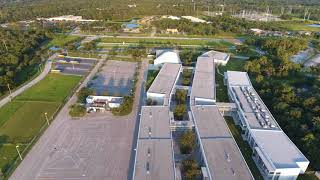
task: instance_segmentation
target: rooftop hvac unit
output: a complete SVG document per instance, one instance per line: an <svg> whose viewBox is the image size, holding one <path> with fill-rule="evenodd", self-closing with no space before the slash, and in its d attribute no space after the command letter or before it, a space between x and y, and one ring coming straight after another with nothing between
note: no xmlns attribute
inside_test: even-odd
<svg viewBox="0 0 320 180"><path fill-rule="evenodd" d="M267 114L265 114L265 118L268 119L271 117Z"/></svg>
<svg viewBox="0 0 320 180"><path fill-rule="evenodd" d="M261 110L261 112L265 113L267 111L263 108L259 109Z"/></svg>
<svg viewBox="0 0 320 180"><path fill-rule="evenodd" d="M271 128L275 128L276 126L273 124L271 124Z"/></svg>
<svg viewBox="0 0 320 180"><path fill-rule="evenodd" d="M240 88L243 93L245 90L245 89L242 85L241 88Z"/></svg>
<svg viewBox="0 0 320 180"><path fill-rule="evenodd" d="M262 117L260 113L256 113L256 117L259 119L262 119Z"/></svg>

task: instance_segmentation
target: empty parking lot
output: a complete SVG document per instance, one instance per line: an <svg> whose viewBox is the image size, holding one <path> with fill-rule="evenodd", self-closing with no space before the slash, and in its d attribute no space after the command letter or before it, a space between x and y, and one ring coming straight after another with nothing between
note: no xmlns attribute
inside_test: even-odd
<svg viewBox="0 0 320 180"><path fill-rule="evenodd" d="M130 94L131 89L133 84L134 75L136 70L137 63L132 62L118 61L109 60L102 68L101 70L91 82L90 80L89 86L94 89L95 89L98 95L105 94L111 95L124 96Z"/></svg>
<svg viewBox="0 0 320 180"><path fill-rule="evenodd" d="M64 74L79 75L86 75L93 67L96 64L97 60L92 59L88 59L70 58L59 58L55 60L54 59L53 68L55 70L57 70Z"/></svg>

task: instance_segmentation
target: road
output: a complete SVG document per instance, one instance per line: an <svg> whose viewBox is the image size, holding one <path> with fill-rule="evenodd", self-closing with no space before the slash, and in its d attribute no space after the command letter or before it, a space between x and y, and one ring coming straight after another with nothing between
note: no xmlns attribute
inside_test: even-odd
<svg viewBox="0 0 320 180"><path fill-rule="evenodd" d="M94 114L89 115L80 120L71 120L68 114L68 107L76 102L76 95L72 96L43 135L27 155L10 178L10 180L48 180L63 179L86 180L119 180L126 180L131 170L129 166L130 158L132 159L130 152L133 151L135 138L133 134L135 130L140 109L144 96L140 96L140 93L136 93L133 109L133 111L130 115L122 117L113 117L110 113ZM136 92L144 92L142 88L144 80L144 72L149 64L145 60L139 74L139 80L136 88ZM80 88L86 85L90 79L94 76L103 62L100 61L81 85Z"/></svg>
<svg viewBox="0 0 320 180"><path fill-rule="evenodd" d="M56 54L52 56L48 59L50 60L46 62L46 63L43 70L40 75L39 75L34 79L29 82L13 92L12 93L12 94L0 100L0 108L10 101L12 99L20 94L34 85L44 78L45 78L48 73L50 72L52 65L52 58L53 60L56 56Z"/></svg>

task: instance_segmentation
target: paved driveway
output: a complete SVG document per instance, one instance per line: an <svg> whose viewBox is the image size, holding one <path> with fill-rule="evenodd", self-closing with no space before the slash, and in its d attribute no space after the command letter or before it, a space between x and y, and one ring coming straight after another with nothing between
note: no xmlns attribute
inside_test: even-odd
<svg viewBox="0 0 320 180"><path fill-rule="evenodd" d="M132 142L135 138L134 137L137 115L142 97L140 93L136 93L134 107L134 111L129 115L125 117L115 117L108 113L102 114L92 114L80 120L71 120L68 114L68 107L76 101L76 96L73 96L47 130L28 154L10 178L12 180L61 180L65 179L80 180L124 180L128 178L130 160L132 152ZM140 73L138 86L137 87L137 92L142 92L140 85L142 81L144 73ZM93 77L98 68L96 66L89 76ZM88 78L83 85L90 79Z"/></svg>

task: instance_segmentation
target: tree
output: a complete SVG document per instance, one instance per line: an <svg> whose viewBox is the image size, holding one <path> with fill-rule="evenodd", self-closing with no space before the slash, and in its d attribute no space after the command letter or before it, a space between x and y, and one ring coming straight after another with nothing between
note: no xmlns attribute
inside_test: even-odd
<svg viewBox="0 0 320 180"><path fill-rule="evenodd" d="M77 96L78 94L78 100L76 100L80 103L84 103L86 102L86 98L90 95L93 95L94 94L94 90L91 89L86 87L84 87L78 92Z"/></svg>
<svg viewBox="0 0 320 180"><path fill-rule="evenodd" d="M182 170L186 180L192 180L197 179L197 178L201 173L198 165L196 161L192 159L188 159L190 160L184 160L182 163Z"/></svg>
<svg viewBox="0 0 320 180"><path fill-rule="evenodd" d="M185 113L186 113L186 108L187 110L186 105L182 104L181 105L177 105L174 110L174 115L177 120L182 120Z"/></svg>
<svg viewBox="0 0 320 180"><path fill-rule="evenodd" d="M186 90L178 89L175 94L175 100L176 100L178 104L185 104L186 102L187 96L187 92Z"/></svg>
<svg viewBox="0 0 320 180"><path fill-rule="evenodd" d="M185 132L184 132L180 138L179 144L180 150L182 154L189 154L193 151L196 146L196 138L194 132L190 130L189 130Z"/></svg>
<svg viewBox="0 0 320 180"><path fill-rule="evenodd" d="M76 105L72 105L70 108L70 109L69 113L71 117L82 117L86 115L86 108L78 104L74 104Z"/></svg>

